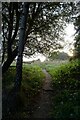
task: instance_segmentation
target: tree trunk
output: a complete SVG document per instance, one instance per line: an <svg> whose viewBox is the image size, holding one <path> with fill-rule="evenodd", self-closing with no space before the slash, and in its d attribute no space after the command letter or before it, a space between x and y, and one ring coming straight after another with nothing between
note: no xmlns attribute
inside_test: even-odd
<svg viewBox="0 0 80 120"><path fill-rule="evenodd" d="M2 73L4 74L8 69L13 61L17 55L18 51L18 48L14 48L16 49L12 52L11 58L10 56L4 63L2 67Z"/></svg>
<svg viewBox="0 0 80 120"><path fill-rule="evenodd" d="M18 51L18 56L16 66L16 78L14 86L17 91L20 90L22 78L22 63L23 53L25 41L25 37L26 25L27 19L29 8L29 3L27 3L25 2L23 7L23 11L21 21L21 25L19 38Z"/></svg>
<svg viewBox="0 0 80 120"><path fill-rule="evenodd" d="M5 53L5 38L4 33L5 35L4 30L4 22L3 24L3 30L2 28L3 32L3 38L4 38L2 42L2 52L3 50L2 55L2 62L3 64Z"/></svg>

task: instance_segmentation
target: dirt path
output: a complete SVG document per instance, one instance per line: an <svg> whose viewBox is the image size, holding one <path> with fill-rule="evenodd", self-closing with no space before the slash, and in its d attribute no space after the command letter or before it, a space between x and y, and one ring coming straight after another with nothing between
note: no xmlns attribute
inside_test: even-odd
<svg viewBox="0 0 80 120"><path fill-rule="evenodd" d="M52 103L52 99L51 99L53 94L53 90L51 86L51 77L45 69L44 68L43 72L46 76L47 77L43 80L45 80L44 83L44 84L41 91L37 101L36 108L35 106L36 110L32 112L34 113L33 114L32 113L31 118L42 118L47 119L45 118L50 118L50 114Z"/></svg>

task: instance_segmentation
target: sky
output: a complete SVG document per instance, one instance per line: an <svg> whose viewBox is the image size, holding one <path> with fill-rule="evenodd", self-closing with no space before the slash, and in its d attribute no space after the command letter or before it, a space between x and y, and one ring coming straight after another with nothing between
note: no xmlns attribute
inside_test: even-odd
<svg viewBox="0 0 80 120"><path fill-rule="evenodd" d="M74 26L71 22L71 24L67 24L67 27L65 29L65 33L66 33L64 37L65 46L64 47L61 51L61 52L65 52L66 53L70 56L72 56L73 55L72 50L70 53L70 49L74 49L73 42L74 44L74 37L75 31ZM23 56L23 61L30 61L40 59L41 63L42 62L47 58L43 55L39 54L37 54L35 58L33 57L28 59L24 57Z"/></svg>
<svg viewBox="0 0 80 120"><path fill-rule="evenodd" d="M68 55L72 56L73 54L74 53L70 52L70 49L74 49L74 46L73 45L75 41L74 40L75 31L74 26L73 24L68 24L66 28L65 29L66 36L65 34L64 39L66 44L63 49L64 52L68 53Z"/></svg>
<svg viewBox="0 0 80 120"><path fill-rule="evenodd" d="M23 55L23 61L25 62L29 61L36 60L40 59L41 62L44 62L46 58L45 56L39 53L40 54L38 54L34 57L29 58L29 59L24 57Z"/></svg>

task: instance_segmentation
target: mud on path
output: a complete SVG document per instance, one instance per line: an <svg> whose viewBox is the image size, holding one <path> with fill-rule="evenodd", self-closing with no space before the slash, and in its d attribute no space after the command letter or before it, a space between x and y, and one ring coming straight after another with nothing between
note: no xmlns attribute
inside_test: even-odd
<svg viewBox="0 0 80 120"><path fill-rule="evenodd" d="M35 105L35 109L34 109L32 114L30 118L45 118L43 119L51 118L50 113L52 105L52 101L53 91L51 84L51 77L48 72L44 69L43 72L45 75L46 76L44 80L44 84L40 93L39 96L36 97L38 97L37 100L36 104Z"/></svg>

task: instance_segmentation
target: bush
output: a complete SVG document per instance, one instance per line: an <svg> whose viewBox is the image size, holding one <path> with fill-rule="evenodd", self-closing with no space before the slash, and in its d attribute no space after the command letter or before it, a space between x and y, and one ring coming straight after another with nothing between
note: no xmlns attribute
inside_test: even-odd
<svg viewBox="0 0 80 120"><path fill-rule="evenodd" d="M49 73L51 74L52 78L52 83L55 88L62 89L62 88L65 89L63 88L70 89L79 89L80 85L80 61L72 61L74 62L69 63L71 62L68 63L55 68L54 70L54 68L50 70L49 68Z"/></svg>
<svg viewBox="0 0 80 120"><path fill-rule="evenodd" d="M25 65L27 66L23 66L22 79L22 87L24 87L26 91L27 90L29 93L30 91L32 95L33 94L35 93L36 94L41 87L43 83L43 78L45 77L43 73L41 68L39 66L35 65L31 66L32 65ZM14 84L16 72L16 67L10 67L8 71L3 75L3 88L7 89L7 90L12 88Z"/></svg>
<svg viewBox="0 0 80 120"><path fill-rule="evenodd" d="M51 115L56 118L60 118L62 120L62 118L68 119L71 118L80 118L80 91L74 91L76 92L72 91L65 90L61 92L62 93L57 94L55 98L53 99L54 103L53 109L52 110Z"/></svg>
<svg viewBox="0 0 80 120"><path fill-rule="evenodd" d="M6 119L8 119L5 117L8 117L10 119L21 119L25 118L27 119L29 117L30 113L33 108L31 108L31 106L33 107L33 100L35 99L35 95L37 95L37 92L38 94L42 86L43 82L43 78L45 77L43 73L41 68L39 66L35 65L31 66L32 65L25 65L27 66L23 66L22 79L23 77L21 89L15 96L13 89L15 79L16 71L16 67L10 67L8 71L4 74L3 75L3 102L3 118Z"/></svg>
<svg viewBox="0 0 80 120"><path fill-rule="evenodd" d="M52 81L53 87L57 93L54 97L53 95L53 105L51 113L51 116L54 118L58 118L60 120L64 119L66 120L70 118L77 119L75 118L80 118L80 61L76 60L68 63L52 69L48 69L48 70L52 77Z"/></svg>

